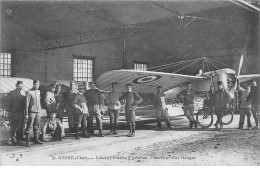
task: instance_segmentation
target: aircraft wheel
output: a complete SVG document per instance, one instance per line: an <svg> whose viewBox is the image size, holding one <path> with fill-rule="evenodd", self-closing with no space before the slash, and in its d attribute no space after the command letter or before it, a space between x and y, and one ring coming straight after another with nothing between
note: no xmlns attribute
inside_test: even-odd
<svg viewBox="0 0 260 169"><path fill-rule="evenodd" d="M233 112L233 110L231 109L226 109L223 114L222 121L223 125L227 125L231 123L233 120L233 115L234 117Z"/></svg>
<svg viewBox="0 0 260 169"><path fill-rule="evenodd" d="M197 121L199 126L203 128L208 128L212 125L213 121L213 116L211 111L213 111L209 108L202 108L204 109L200 109L197 113L196 115L196 119Z"/></svg>

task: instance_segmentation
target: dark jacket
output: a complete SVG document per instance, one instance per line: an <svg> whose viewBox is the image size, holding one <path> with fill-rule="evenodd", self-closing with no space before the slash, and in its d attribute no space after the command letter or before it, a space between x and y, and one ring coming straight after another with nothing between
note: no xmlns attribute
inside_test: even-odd
<svg viewBox="0 0 260 169"><path fill-rule="evenodd" d="M165 99L165 95L166 97L165 93L156 93L154 100L154 101L153 105L155 109L162 109L163 108L162 101L161 99Z"/></svg>
<svg viewBox="0 0 260 169"><path fill-rule="evenodd" d="M189 93L187 89L186 89L182 91L177 95L178 98L182 96L183 96L183 106L195 105L194 104L194 96L195 92L193 90L189 90Z"/></svg>
<svg viewBox="0 0 260 169"><path fill-rule="evenodd" d="M17 114L15 113L24 114L25 106L25 97L26 95L24 91L23 90L19 91L17 89L12 91L8 94L7 99L8 97L8 103L7 108L8 110L11 114L11 116Z"/></svg>
<svg viewBox="0 0 260 169"><path fill-rule="evenodd" d="M259 86L252 86L250 91L249 95L246 100L248 100L246 101L252 100L252 105L259 105L260 103L260 97L259 99L260 95L260 93L259 95L260 91Z"/></svg>
<svg viewBox="0 0 260 169"><path fill-rule="evenodd" d="M78 91L75 89L74 90L68 89L64 94L64 102L66 106L72 106L72 102L74 98Z"/></svg>
<svg viewBox="0 0 260 169"><path fill-rule="evenodd" d="M55 99L57 104L57 109L60 110L64 109L64 94L60 93L56 93L55 95Z"/></svg>
<svg viewBox="0 0 260 169"><path fill-rule="evenodd" d="M225 108L228 103L230 103L231 98L229 94L226 90L220 90L216 91L216 92L213 99L213 104L216 108L217 107Z"/></svg>
<svg viewBox="0 0 260 169"><path fill-rule="evenodd" d="M72 102L72 106L76 109L76 112L80 114L85 113L87 113L87 102L84 95L78 94L76 94ZM83 108L83 112L82 113L79 109L79 106L82 110Z"/></svg>
<svg viewBox="0 0 260 169"><path fill-rule="evenodd" d="M101 92L99 90L95 89L94 90L90 89L91 90L87 90L84 94L85 97L87 102L88 106L101 105L102 105L101 98Z"/></svg>
<svg viewBox="0 0 260 169"><path fill-rule="evenodd" d="M131 109L135 110L137 105L143 101L143 100L137 93L133 92L127 92L123 94L119 99L119 101L123 101L123 100L127 101L125 103L125 108L127 109Z"/></svg>

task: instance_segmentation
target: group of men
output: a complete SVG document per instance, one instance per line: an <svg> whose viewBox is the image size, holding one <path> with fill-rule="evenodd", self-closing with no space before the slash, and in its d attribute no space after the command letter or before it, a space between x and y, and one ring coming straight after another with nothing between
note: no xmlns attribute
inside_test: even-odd
<svg viewBox="0 0 260 169"><path fill-rule="evenodd" d="M82 129L82 137L88 138L94 135L94 130L98 129L100 137L104 137L102 130L102 125L101 110L106 102L102 99L100 90L96 88L95 83L91 82L89 91L87 88L87 84L79 85L77 90L74 81L70 81L70 87L65 93L61 93L61 85L56 82L52 83L49 88L44 97L44 104L43 106L46 110L47 118L44 122L42 127L40 126L42 113L41 96L39 88L40 84L40 80L33 80L33 88L26 93L22 90L23 86L23 81L17 81L16 88L8 94L8 110L10 113L11 135L11 140L14 145L22 145L23 136L26 135L26 146L30 146L30 142L29 133L33 127L34 143L41 144L49 139L52 140L61 140L65 135L63 123L64 111L65 109L68 117L68 124L70 132L75 132L75 138L79 140ZM129 137L135 137L135 113L137 105L143 100L137 93L132 91L132 84L126 84L126 92L121 95L117 90L117 83L112 83L112 90L108 95L107 101L110 120L110 135L117 135L118 120L122 103L125 107L125 115L130 131L127 135ZM259 118L259 89L256 84L255 80L251 80L251 90L239 88L242 93L241 100L239 129L243 128L245 114L250 119L251 110L256 123L256 128L258 128ZM224 89L221 81L218 82L218 91L215 92L212 104L217 117L217 122L214 124L217 129L219 125L222 130L222 116L224 111L229 103L230 93ZM183 99L183 112L190 122L189 128L197 127L197 121L193 118L194 110L194 98L195 92L191 88L191 83L187 83L187 88L178 94L177 97ZM153 102L157 117L157 126L162 129L161 119L165 120L167 128L171 128L168 111L166 107L166 97L163 92L162 86L158 86ZM93 126L93 118L96 117L96 127ZM249 119L248 121L248 127L252 127ZM26 127L23 126L26 120Z"/></svg>
<svg viewBox="0 0 260 169"><path fill-rule="evenodd" d="M259 121L260 103L259 96L260 90L256 83L255 79L250 80L250 85L244 85L243 89L240 85L239 88L240 98L239 96L240 103L239 110L240 116L239 125L238 129L243 129L245 114L247 117L247 121L248 129L252 129L252 125L250 119L252 113L256 124L255 129L259 129L258 124L259 126ZM230 91L224 90L222 81L217 81L218 89L215 93L211 93L211 102L207 103L209 107L212 107L212 111L216 113L217 119L216 123L214 125L216 128L221 130L223 127L222 119L224 111L229 107L233 96L231 90L234 90L237 86L237 80ZM190 128L197 127L197 121L193 118L194 110L194 96L199 93L191 88L191 83L187 82L187 88L179 93L177 96L178 98L183 100L183 107L184 114L189 120L190 124ZM211 91L213 90L211 86Z"/></svg>
<svg viewBox="0 0 260 169"><path fill-rule="evenodd" d="M42 96L39 88L40 84L40 80L33 80L33 88L26 93L23 90L23 81L17 81L16 88L8 94L8 102L7 109L10 114L9 114L11 129L11 140L13 145L24 145L23 140L23 136L26 135L25 144L26 146L30 146L30 140L29 135L32 128L33 128L34 138L34 144L43 144L43 142L50 140L56 140L61 141L65 135L63 123L64 111L65 109L68 117L69 132L75 132L75 138L80 139L80 130L82 130L82 137L88 138L94 135L94 130L98 129L100 137L104 137L102 130L102 125L101 110L105 103L101 96L100 90L98 90L93 82L90 83L90 89L87 91L87 84L79 85L77 90L75 84L72 80L70 83L70 88L65 92L61 94L61 87L59 83L55 82L50 85L49 89L44 96ZM125 112L126 120L129 125L130 132L126 136L131 137L135 136L135 111L138 104L142 102L142 98L135 92L133 92L131 84L126 84L126 92L122 95L116 90L117 84L113 82L112 86L112 90L109 94L108 101L108 108L110 119L111 132L108 134L117 134L117 124L121 106L121 102L125 104ZM42 108L46 109L47 117L44 121L41 127ZM96 117L96 127L93 126L93 118ZM41 104L41 97L43 97L45 103Z"/></svg>

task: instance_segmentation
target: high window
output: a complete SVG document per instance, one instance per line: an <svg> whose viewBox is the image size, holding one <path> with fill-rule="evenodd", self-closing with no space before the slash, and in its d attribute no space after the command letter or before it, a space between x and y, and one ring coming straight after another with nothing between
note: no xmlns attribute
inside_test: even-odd
<svg viewBox="0 0 260 169"><path fill-rule="evenodd" d="M73 61L73 80L76 81L86 81L90 82L93 81L93 59L86 59L78 58L74 58Z"/></svg>
<svg viewBox="0 0 260 169"><path fill-rule="evenodd" d="M146 71L147 69L147 64L145 63L138 62L134 62L134 70L141 70Z"/></svg>
<svg viewBox="0 0 260 169"><path fill-rule="evenodd" d="M1 53L0 58L0 77L11 77L11 54L9 53Z"/></svg>

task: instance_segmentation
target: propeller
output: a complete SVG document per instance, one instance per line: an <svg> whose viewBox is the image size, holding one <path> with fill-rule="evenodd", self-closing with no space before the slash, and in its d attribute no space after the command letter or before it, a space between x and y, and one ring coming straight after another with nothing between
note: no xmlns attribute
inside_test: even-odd
<svg viewBox="0 0 260 169"><path fill-rule="evenodd" d="M243 63L244 58L243 53L240 58L240 60L237 72L237 79L239 79L240 74Z"/></svg>

